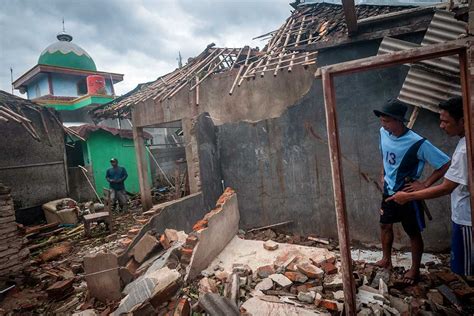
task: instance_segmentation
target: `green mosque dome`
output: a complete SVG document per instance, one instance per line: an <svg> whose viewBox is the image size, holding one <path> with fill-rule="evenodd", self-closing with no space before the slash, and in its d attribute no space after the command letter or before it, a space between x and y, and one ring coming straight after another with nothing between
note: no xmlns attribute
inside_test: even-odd
<svg viewBox="0 0 474 316"><path fill-rule="evenodd" d="M57 34L58 41L48 46L41 54L38 60L38 64L78 69L82 70L97 71L96 66L93 60L86 51L77 45L71 42L72 40L72 36L64 32Z"/></svg>

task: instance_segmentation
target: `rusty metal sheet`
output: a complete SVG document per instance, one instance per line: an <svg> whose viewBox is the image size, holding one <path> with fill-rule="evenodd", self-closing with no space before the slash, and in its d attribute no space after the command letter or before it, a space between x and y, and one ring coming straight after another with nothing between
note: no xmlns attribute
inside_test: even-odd
<svg viewBox="0 0 474 316"><path fill-rule="evenodd" d="M459 60L457 56L449 56L441 58L423 61L419 63L411 65L408 73L399 95L398 99L413 105L427 109L434 112L439 112L438 103L454 95L461 95L461 89L459 75ZM384 54L404 50L411 49L422 46L427 46L452 41L458 39L466 35L466 23L455 19L454 14L450 12L437 10L435 13L428 29L420 45L415 43L408 42L388 37L384 38L379 48L378 54Z"/></svg>

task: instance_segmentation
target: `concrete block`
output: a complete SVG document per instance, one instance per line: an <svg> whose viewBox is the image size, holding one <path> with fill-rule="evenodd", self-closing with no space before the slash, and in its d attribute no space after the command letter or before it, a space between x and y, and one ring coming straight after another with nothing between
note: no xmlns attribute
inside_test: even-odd
<svg viewBox="0 0 474 316"><path fill-rule="evenodd" d="M110 253L99 253L94 255L88 255L84 257L84 263L85 277L90 295L103 302L110 300L116 300L121 298L121 288L117 255Z"/></svg>
<svg viewBox="0 0 474 316"><path fill-rule="evenodd" d="M199 275L226 246L234 237L238 231L240 217L238 207L237 194L233 193L223 203L220 211L216 212L209 218L207 226L205 229L201 229L197 234L199 241L194 249L192 258L187 270L186 281L194 278Z"/></svg>
<svg viewBox="0 0 474 316"><path fill-rule="evenodd" d="M139 305L148 300L155 307L161 304L160 302L167 297L171 297L178 288L179 287L181 275L176 270L172 270L166 267L163 268L148 274L148 273L129 284L127 286L124 290L125 294L127 294L122 300L118 308L114 311L113 315L119 315L130 312L136 305Z"/></svg>
<svg viewBox="0 0 474 316"><path fill-rule="evenodd" d="M273 274L268 277L271 279L277 284L282 287L287 287L291 285L292 283L292 281L282 274Z"/></svg>
<svg viewBox="0 0 474 316"><path fill-rule="evenodd" d="M135 246L133 249L133 255L136 261L139 263L143 262L158 246L159 242L155 237L150 234L145 234L139 241Z"/></svg>
<svg viewBox="0 0 474 316"><path fill-rule="evenodd" d="M265 278L259 283L255 286L255 290L265 291L269 290L273 288L273 283L272 279L268 278Z"/></svg>

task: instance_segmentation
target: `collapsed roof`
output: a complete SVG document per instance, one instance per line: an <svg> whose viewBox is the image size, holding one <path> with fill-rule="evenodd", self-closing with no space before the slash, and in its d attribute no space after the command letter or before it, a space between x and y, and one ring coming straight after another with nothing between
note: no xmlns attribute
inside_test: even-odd
<svg viewBox="0 0 474 316"><path fill-rule="evenodd" d="M102 119L122 117L130 118L131 108L138 103L147 101L160 102L172 98L182 89L187 87L192 91L213 74L238 69L234 82L229 88L229 95L247 79L263 76L269 72L276 76L279 71L286 70L291 72L294 66L299 65L307 66L316 63L317 52L304 52L294 51L298 46L334 40L347 37L347 30L342 6L328 3L318 3L299 6L279 29L257 37L269 41L262 51L246 46L242 48L215 48L212 43L200 54L191 60L184 66L151 82L138 85L135 89L109 103L102 105L90 112L96 119ZM358 5L356 9L357 18L362 19L405 9L408 7L367 5Z"/></svg>

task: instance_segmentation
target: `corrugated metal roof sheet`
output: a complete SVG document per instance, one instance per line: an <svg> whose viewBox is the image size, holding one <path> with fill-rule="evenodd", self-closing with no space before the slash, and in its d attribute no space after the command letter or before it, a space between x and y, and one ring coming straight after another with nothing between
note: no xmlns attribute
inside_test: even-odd
<svg viewBox="0 0 474 316"><path fill-rule="evenodd" d="M457 95L461 95L461 89L459 75L459 61L457 56L450 56L436 59L422 61L411 66L400 92L398 99L407 103L430 110L434 112L439 112L438 104L452 96ZM426 46L455 40L466 34L466 23L456 20L453 13L445 11L436 11L420 46ZM380 45L378 54L382 54L419 47L420 45L413 43L386 37Z"/></svg>

